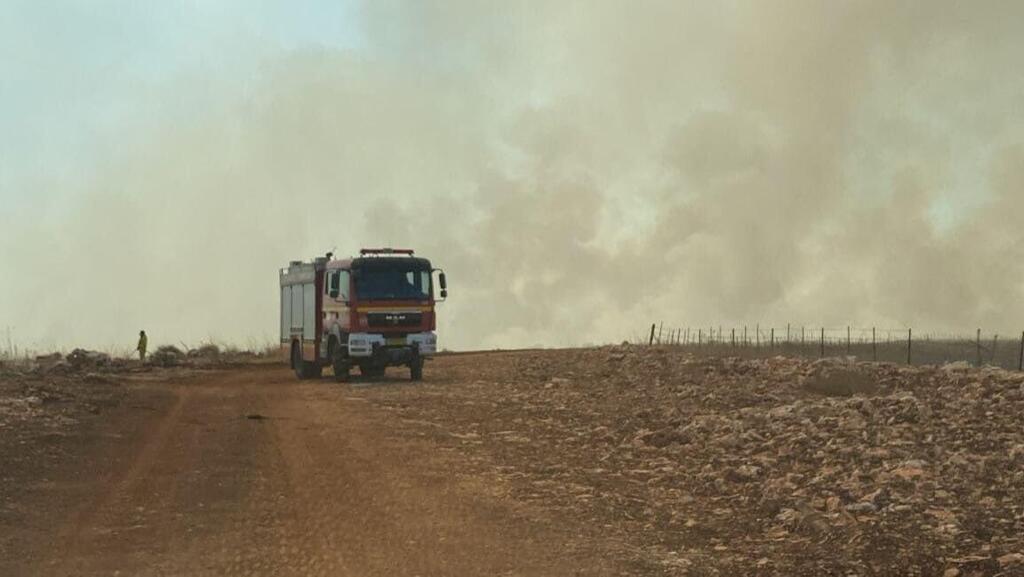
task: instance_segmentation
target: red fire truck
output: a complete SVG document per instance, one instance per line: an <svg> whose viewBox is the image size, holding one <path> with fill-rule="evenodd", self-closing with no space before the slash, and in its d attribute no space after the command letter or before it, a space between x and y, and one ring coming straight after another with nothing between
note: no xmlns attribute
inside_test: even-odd
<svg viewBox="0 0 1024 577"><path fill-rule="evenodd" d="M294 261L280 271L281 308L280 333L282 349L289 355L291 365L299 379L318 378L324 367L331 366L337 381L348 381L352 367L358 367L361 374L380 377L388 366L408 366L413 380L422 380L424 361L436 352L436 328L435 305L447 298L445 273L440 269L433 268L429 260L415 256L411 249L361 249L359 257L334 261L331 253L310 262ZM435 299L434 279L436 272L440 300Z"/></svg>

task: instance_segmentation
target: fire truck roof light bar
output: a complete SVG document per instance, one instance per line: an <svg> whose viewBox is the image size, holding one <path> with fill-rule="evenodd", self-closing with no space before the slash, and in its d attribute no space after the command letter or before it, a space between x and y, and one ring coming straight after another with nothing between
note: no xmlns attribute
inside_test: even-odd
<svg viewBox="0 0 1024 577"><path fill-rule="evenodd" d="M360 255L375 255L398 254L413 256L414 252L412 249L377 248L369 249L365 248L360 250Z"/></svg>

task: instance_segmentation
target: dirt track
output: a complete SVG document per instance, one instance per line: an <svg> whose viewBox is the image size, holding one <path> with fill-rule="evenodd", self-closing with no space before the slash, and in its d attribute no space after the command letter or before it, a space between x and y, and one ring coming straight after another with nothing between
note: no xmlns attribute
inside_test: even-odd
<svg viewBox="0 0 1024 577"><path fill-rule="evenodd" d="M103 413L81 437L55 439L63 456L45 467L37 461L7 470L7 522L0 526L1 575L557 575L613 573L608 565L581 550L570 525L547 517L543 509L512 503L483 478L452 474L460 469L459 456L442 451L364 398L365 389L410 386L396 379L348 387L327 380L298 383L287 370L257 368L182 378L182 382L135 383L117 408ZM18 477L40 475L34 483Z"/></svg>

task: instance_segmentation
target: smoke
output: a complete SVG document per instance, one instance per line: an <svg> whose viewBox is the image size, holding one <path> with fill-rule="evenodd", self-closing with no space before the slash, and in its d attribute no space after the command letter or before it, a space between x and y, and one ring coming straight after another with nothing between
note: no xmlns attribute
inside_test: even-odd
<svg viewBox="0 0 1024 577"><path fill-rule="evenodd" d="M16 327L15 336L40 346L117 345L143 327L159 342L214 339L242 344L274 340L277 329L277 269L290 260L374 245L412 246L448 271L452 295L439 312L442 345L457 348L568 345L623 340L655 320L679 326L786 323L908 326L939 330L1018 330L1024 311L1024 194L1024 78L1012 72L1023 49L1024 8L1012 3L790 2L780 3L592 2L522 3L500 11L480 2L368 3L359 11L367 45L357 49L296 49L275 53L213 78L184 73L160 87L123 95L142 110L94 144L98 159L87 180L0 178L4 198L28 195L63 199L1 210L0 324Z"/></svg>

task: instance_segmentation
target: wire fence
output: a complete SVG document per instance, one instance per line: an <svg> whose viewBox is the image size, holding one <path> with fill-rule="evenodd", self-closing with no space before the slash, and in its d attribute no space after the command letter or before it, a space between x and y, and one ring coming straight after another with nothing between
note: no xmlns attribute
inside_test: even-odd
<svg viewBox="0 0 1024 577"><path fill-rule="evenodd" d="M1004 335L979 329L972 334L938 333L922 333L909 328L808 327L792 325L763 327L759 325L738 327L667 327L662 323L653 323L646 344L683 347L694 353L715 356L763 357L779 355L815 358L847 356L867 361L925 365L965 362L975 366L994 366L1012 370L1024 370L1024 334Z"/></svg>

